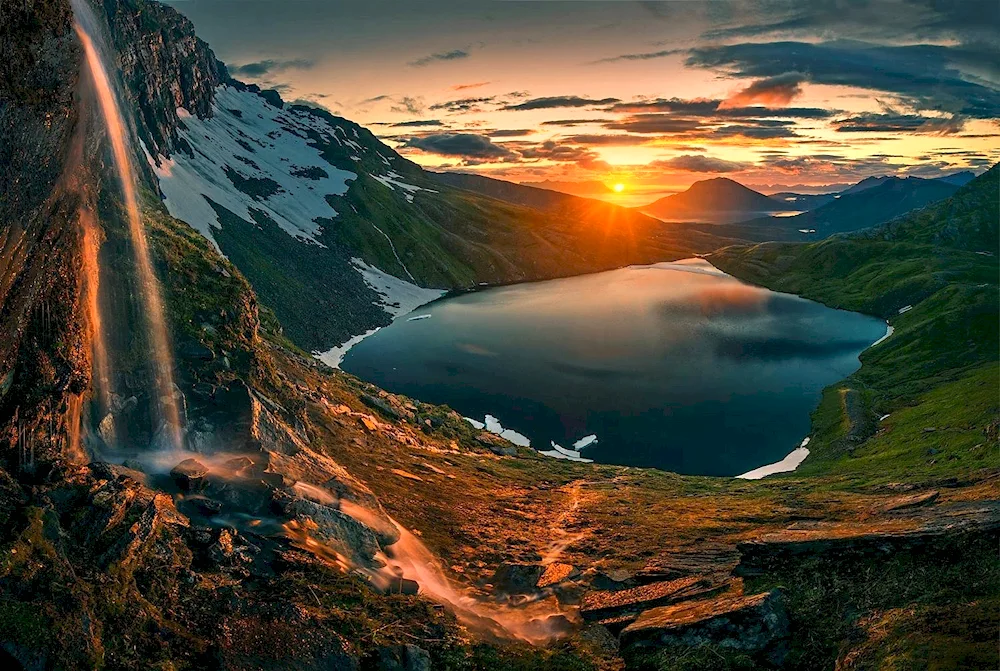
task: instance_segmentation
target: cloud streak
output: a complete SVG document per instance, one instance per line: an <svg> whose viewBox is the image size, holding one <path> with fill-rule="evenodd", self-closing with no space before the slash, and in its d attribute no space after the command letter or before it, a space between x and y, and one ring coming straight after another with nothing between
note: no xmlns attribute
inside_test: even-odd
<svg viewBox="0 0 1000 671"><path fill-rule="evenodd" d="M502 109L510 111L520 111L567 108L591 107L622 102L617 98L609 98L595 99L578 96L552 96L531 99L517 104L507 105Z"/></svg>
<svg viewBox="0 0 1000 671"><path fill-rule="evenodd" d="M413 67L424 67L439 62L445 62L465 59L470 57L470 52L465 49L454 49L449 51L434 53L421 57L408 64Z"/></svg>
<svg viewBox="0 0 1000 671"><path fill-rule="evenodd" d="M267 59L263 60L239 65L231 65L228 69L232 75L259 78L278 72L282 72L293 69L312 69L315 65L315 61L308 59L302 59L280 60Z"/></svg>

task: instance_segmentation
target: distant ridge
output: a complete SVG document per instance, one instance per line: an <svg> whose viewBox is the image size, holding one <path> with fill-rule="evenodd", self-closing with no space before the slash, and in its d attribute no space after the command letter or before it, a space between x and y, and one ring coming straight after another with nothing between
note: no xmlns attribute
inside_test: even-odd
<svg viewBox="0 0 1000 671"><path fill-rule="evenodd" d="M603 182L598 180L578 181L567 181L545 180L537 182L521 182L520 185L531 187L555 191L571 195L586 197L605 195L614 192Z"/></svg>

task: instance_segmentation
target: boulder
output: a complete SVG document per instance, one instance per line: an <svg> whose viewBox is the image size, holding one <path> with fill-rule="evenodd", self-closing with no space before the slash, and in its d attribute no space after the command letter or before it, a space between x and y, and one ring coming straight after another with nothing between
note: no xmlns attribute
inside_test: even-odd
<svg viewBox="0 0 1000 671"><path fill-rule="evenodd" d="M204 483L206 477L209 473L209 468L196 459L188 458L179 463L170 471L170 475L181 489L185 491L196 491L200 489Z"/></svg>
<svg viewBox="0 0 1000 671"><path fill-rule="evenodd" d="M192 361L211 361L215 358L215 354L211 349L199 342L193 341L186 341L177 348L176 354L180 359Z"/></svg>
<svg viewBox="0 0 1000 671"><path fill-rule="evenodd" d="M906 496L897 497L877 506L876 512L884 513L902 510L906 510L934 503L939 497L939 492L935 490L927 492Z"/></svg>
<svg viewBox="0 0 1000 671"><path fill-rule="evenodd" d="M378 539L372 529L353 517L342 512L337 508L301 498L294 498L282 492L275 500L283 513L294 519L310 520L314 526L313 534L316 540L325 544L349 558L356 564L373 567L375 557L381 550Z"/></svg>
<svg viewBox="0 0 1000 671"><path fill-rule="evenodd" d="M774 591L748 596L729 593L712 599L691 601L655 608L644 612L623 630L620 637L622 647L634 646L641 647L682 646L689 647L712 646L762 656L773 664L780 664L784 656L789 624L781 591Z"/></svg>
<svg viewBox="0 0 1000 671"><path fill-rule="evenodd" d="M405 644L406 645L383 646L377 650L377 671L428 671L432 670L430 654L425 650L415 645Z"/></svg>

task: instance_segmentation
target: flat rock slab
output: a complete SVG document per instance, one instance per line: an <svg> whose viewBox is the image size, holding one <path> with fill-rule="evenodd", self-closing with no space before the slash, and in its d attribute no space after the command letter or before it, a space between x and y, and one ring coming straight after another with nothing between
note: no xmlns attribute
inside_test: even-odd
<svg viewBox="0 0 1000 671"><path fill-rule="evenodd" d="M939 498L939 493L937 490L928 492L894 498L876 507L875 512L884 513L909 509L932 504Z"/></svg>
<svg viewBox="0 0 1000 671"><path fill-rule="evenodd" d="M715 598L692 601L647 610L622 631L620 639L623 647L632 646L654 647L671 645L690 646L712 645L753 654L770 651L769 656L780 656L780 642L788 637L788 621L781 592L776 590L750 596L727 594Z"/></svg>
<svg viewBox="0 0 1000 671"><path fill-rule="evenodd" d="M691 576L674 580L649 584L623 590L613 591L608 590L591 592L584 596L580 611L581 616L588 621L603 621L618 618L674 602L706 595L722 589L724 585L712 582L701 576Z"/></svg>
<svg viewBox="0 0 1000 671"><path fill-rule="evenodd" d="M735 546L718 545L676 551L653 558L640 570L633 575L636 582L645 583L663 581L694 575L728 575L739 561L740 556Z"/></svg>
<svg viewBox="0 0 1000 671"><path fill-rule="evenodd" d="M952 542L980 535L997 535L1000 531L1000 501L980 501L959 503L948 506L937 506L930 510L922 508L913 509L910 516L866 523L822 523L802 525L766 535L757 540L741 543L737 546L742 558L734 573L744 576L755 575L780 567L787 562L809 556L825 556L833 558L852 556L883 556L894 552L927 549L944 549Z"/></svg>
<svg viewBox="0 0 1000 671"><path fill-rule="evenodd" d="M545 566L544 570L536 583L537 588L542 589L555 586L573 578L579 575L579 571L574 566L563 563L555 562Z"/></svg>

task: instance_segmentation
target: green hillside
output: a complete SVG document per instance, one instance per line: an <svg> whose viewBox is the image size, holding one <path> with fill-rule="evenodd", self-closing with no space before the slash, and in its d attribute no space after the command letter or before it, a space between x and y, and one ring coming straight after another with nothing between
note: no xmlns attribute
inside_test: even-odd
<svg viewBox="0 0 1000 671"><path fill-rule="evenodd" d="M769 243L724 249L710 256L715 265L745 280L777 290L799 294L835 307L863 312L886 319L893 328L892 336L861 354L862 368L842 383L828 388L814 417L813 455L804 463L804 473L829 468L867 473L870 477L885 478L920 470L938 471L956 464L964 471L995 466L995 448L998 404L997 393L998 325L1000 314L998 307L997 204L999 168L995 166L947 200L862 234L835 237L812 244ZM993 254L982 253L991 240ZM877 469L858 460L879 462Z"/></svg>

